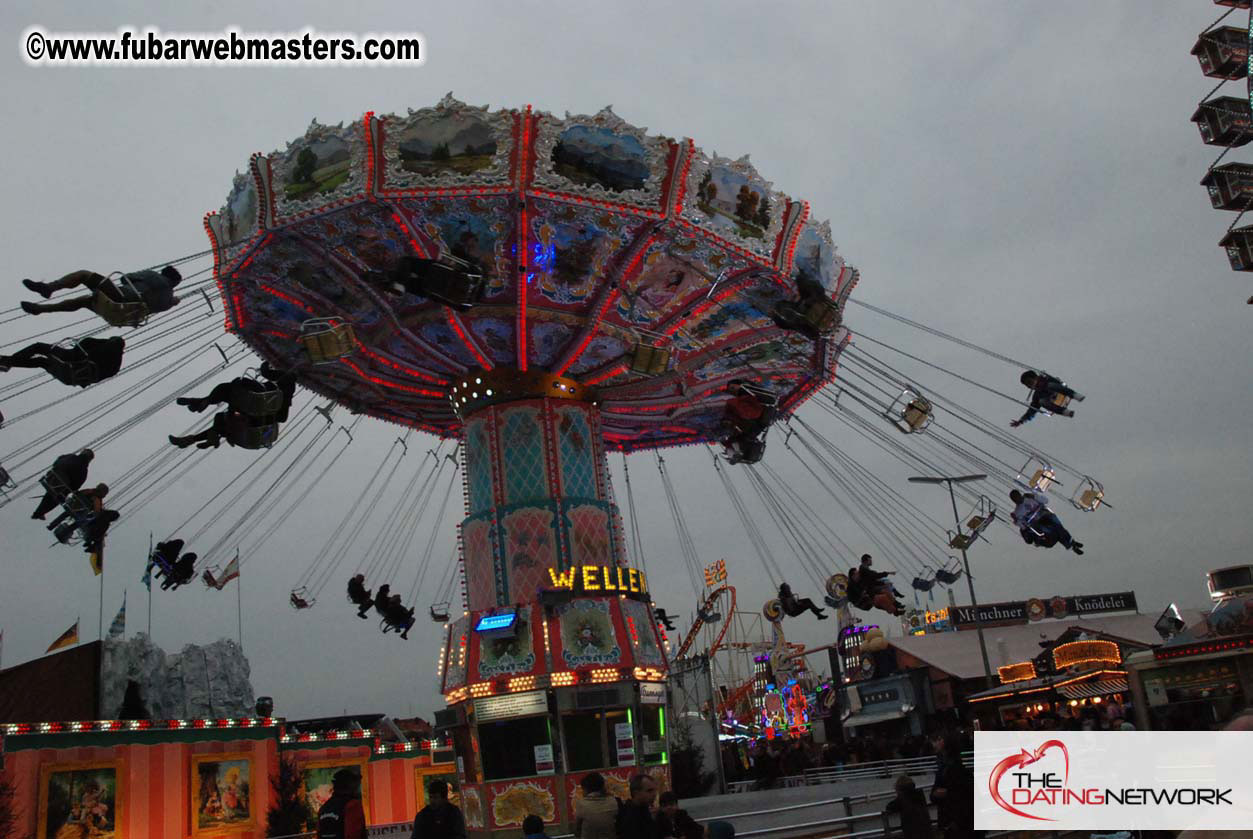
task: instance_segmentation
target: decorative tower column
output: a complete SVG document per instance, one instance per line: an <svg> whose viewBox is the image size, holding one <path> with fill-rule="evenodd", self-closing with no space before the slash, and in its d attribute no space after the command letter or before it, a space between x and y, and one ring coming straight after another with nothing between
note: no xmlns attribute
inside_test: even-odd
<svg viewBox="0 0 1253 839"><path fill-rule="evenodd" d="M483 830L516 830L518 821L530 811L570 825L580 777L598 770L621 795L631 774L649 770L664 783L669 775L664 740L666 663L643 573L627 566L619 512L612 502L596 397L579 382L547 373L493 370L469 375L452 384L451 397L464 421L463 451L467 514L460 528L466 611L451 624L442 660L444 691L464 768L462 796L469 824Z"/></svg>

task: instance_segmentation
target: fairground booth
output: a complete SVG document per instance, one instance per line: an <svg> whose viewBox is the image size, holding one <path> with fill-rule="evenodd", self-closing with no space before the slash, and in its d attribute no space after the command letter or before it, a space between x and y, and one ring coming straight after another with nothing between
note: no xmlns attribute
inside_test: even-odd
<svg viewBox="0 0 1253 839"><path fill-rule="evenodd" d="M1207 576L1210 596L1214 604L1210 612L1191 622L1172 604L1159 619L1160 632L1168 639L1154 650L1133 655L1126 664L1135 701L1137 726L1143 729L1192 730L1223 726L1234 716L1253 706L1253 566L1241 565L1211 571Z"/></svg>
<svg viewBox="0 0 1253 839"><path fill-rule="evenodd" d="M895 657L875 657L854 680L858 692L876 698L895 688L899 697L911 696L913 708L896 714L902 719L912 713L927 720L976 720L985 728L1006 728L1045 715L1065 717L1117 700L1119 704L1130 697L1122 663L1129 654L1160 644L1155 615L1140 614L1133 591L1102 594L1048 597L979 605L977 616L972 606L953 606L910 614L906 623L907 636L887 640ZM993 684L988 685L976 627L977 623L983 627ZM926 674L922 680L911 684L912 695L900 684L904 674Z"/></svg>
<svg viewBox="0 0 1253 839"><path fill-rule="evenodd" d="M313 829L316 811L331 793L331 776L344 767L359 775L368 822L373 825L407 822L424 803L426 782L433 776L457 783L451 744L433 737L421 720L398 724L381 714L294 721L274 717L267 697L253 701L242 655L232 640L185 648L183 654L166 656L142 634L131 639L84 644L0 671L0 778L13 787L17 835L34 839L63 839L67 836L172 837L265 837L266 813L278 801L273 783L285 761L292 780L290 797L305 804L308 818L299 829ZM133 669L140 662L160 663L145 673ZM170 710L190 715L169 719Z"/></svg>
<svg viewBox="0 0 1253 839"><path fill-rule="evenodd" d="M318 809L331 794L331 776L345 767L359 775L368 823L374 825L407 822L424 803L425 783L435 776L456 783L451 750L430 741L387 743L376 729L345 729L306 734L293 733L282 719L249 717L228 719L102 720L2 725L4 779L14 786L18 835L55 839L70 824L87 824L91 834L139 837L265 836L266 813L277 800L270 780L278 775L280 761L291 761L299 779L298 792L311 816L304 829L313 829Z"/></svg>

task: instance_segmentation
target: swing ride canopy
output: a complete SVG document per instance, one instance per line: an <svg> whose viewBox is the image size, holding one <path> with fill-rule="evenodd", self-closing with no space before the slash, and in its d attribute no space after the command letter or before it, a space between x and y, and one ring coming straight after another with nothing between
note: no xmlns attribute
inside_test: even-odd
<svg viewBox="0 0 1253 839"><path fill-rule="evenodd" d="M652 136L606 109L595 115L559 117L530 109L494 111L466 105L448 96L437 105L400 115L367 115L348 126L313 125L283 151L253 157L220 212L205 217L230 328L273 365L300 369L301 384L358 412L444 436L458 436L462 421L449 398L468 373L494 372L493 382L541 373L591 388L600 409L602 441L610 449L633 450L716 440L729 379L747 379L778 394L781 413L790 414L810 393L834 377L836 359L848 338L843 327L818 341L778 327L769 315L776 301L798 298L797 277L820 283L841 310L858 277L835 252L828 225L810 220L808 204L777 191L748 162L704 154L691 140ZM464 259L481 266L487 283L480 302L462 311L413 294L387 295L360 279L364 271L384 271L402 256ZM335 363L309 365L299 340L302 324L317 317L352 324L354 349ZM631 371L632 349L641 344L671 350L670 368L652 376Z"/></svg>

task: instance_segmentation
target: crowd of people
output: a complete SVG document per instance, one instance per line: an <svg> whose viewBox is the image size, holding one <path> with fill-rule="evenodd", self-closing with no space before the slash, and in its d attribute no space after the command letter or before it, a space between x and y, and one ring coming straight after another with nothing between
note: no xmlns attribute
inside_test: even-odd
<svg viewBox="0 0 1253 839"><path fill-rule="evenodd" d="M624 801L608 794L603 776L593 771L580 781L581 793L574 806L575 820L573 831L576 839L735 839L735 830L731 822L716 820L702 825L678 806L678 799L672 791L659 792L657 781L651 776L643 773L633 776L629 783L629 797ZM317 839L364 839L368 835L361 800L359 775L342 769L333 776L333 793L318 812ZM410 839L466 839L466 824L462 812L450 799L450 789L446 780L434 779L426 787L426 804L415 816ZM521 839L549 839L542 816L530 813L521 823Z"/></svg>

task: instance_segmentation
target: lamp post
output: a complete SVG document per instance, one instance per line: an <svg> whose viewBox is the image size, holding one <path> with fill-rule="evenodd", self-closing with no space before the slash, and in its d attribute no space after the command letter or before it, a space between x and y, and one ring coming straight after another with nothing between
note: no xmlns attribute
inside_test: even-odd
<svg viewBox="0 0 1253 839"><path fill-rule="evenodd" d="M985 676L985 689L991 688L993 684L986 643L968 560L967 550L963 547L961 551L964 569L969 589ZM961 521L957 509L953 487L953 483L963 483L986 479L984 474L958 476L916 476L907 478L910 482L932 484L947 484L958 534L961 530Z"/></svg>

